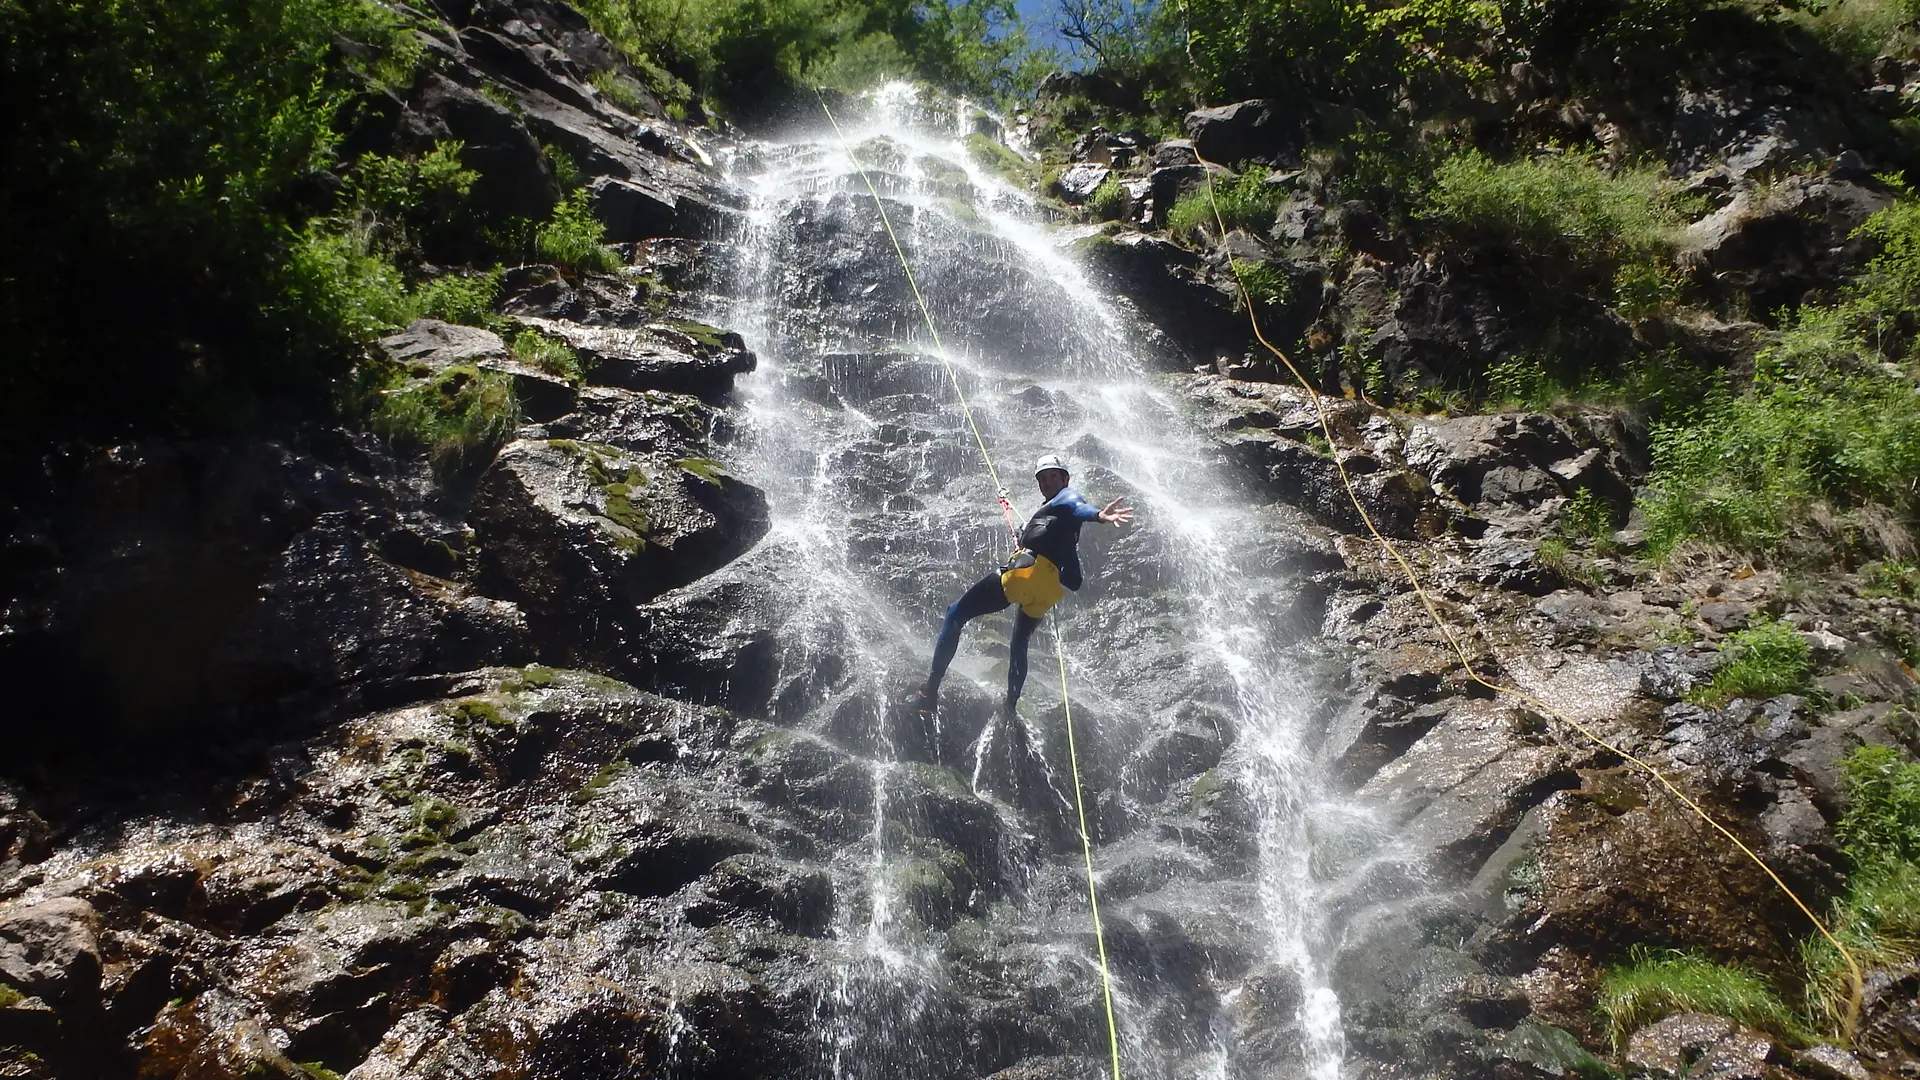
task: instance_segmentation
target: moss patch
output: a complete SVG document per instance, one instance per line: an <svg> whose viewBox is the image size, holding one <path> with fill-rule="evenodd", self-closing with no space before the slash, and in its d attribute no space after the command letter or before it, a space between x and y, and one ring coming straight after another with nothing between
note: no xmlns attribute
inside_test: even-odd
<svg viewBox="0 0 1920 1080"><path fill-rule="evenodd" d="M584 803L598 797L621 778L632 770L632 765L623 759L615 759L604 766L577 791L572 795L572 800L577 803Z"/></svg>
<svg viewBox="0 0 1920 1080"><path fill-rule="evenodd" d="M974 133L966 138L965 145L970 157L979 165L1018 185L1031 189L1040 185L1039 167L1009 148L985 135Z"/></svg>
<svg viewBox="0 0 1920 1080"><path fill-rule="evenodd" d="M708 484L719 485L729 474L722 464L711 459L701 458L682 458L673 463L684 472Z"/></svg>

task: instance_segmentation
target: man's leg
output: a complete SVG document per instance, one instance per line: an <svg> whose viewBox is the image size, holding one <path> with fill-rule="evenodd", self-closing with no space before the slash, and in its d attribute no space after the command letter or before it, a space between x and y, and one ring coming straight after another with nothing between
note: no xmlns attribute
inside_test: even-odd
<svg viewBox="0 0 1920 1080"><path fill-rule="evenodd" d="M921 706L929 709L937 698L939 686L957 650L962 627L970 620L1004 609L1008 603L997 572L980 580L950 606L935 644L930 673L920 692Z"/></svg>
<svg viewBox="0 0 1920 1080"><path fill-rule="evenodd" d="M1006 702L1007 711L1012 712L1023 688L1027 673L1030 638L1040 622L1039 618L1027 615L1024 611L1016 611L1010 646L1008 677L1009 681Z"/></svg>

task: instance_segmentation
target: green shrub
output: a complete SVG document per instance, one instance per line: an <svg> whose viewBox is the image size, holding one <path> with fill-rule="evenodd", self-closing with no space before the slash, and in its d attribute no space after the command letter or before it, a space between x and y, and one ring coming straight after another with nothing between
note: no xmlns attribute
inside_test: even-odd
<svg viewBox="0 0 1920 1080"><path fill-rule="evenodd" d="M1910 598L1920 598L1920 567L1911 562L1898 559L1888 559L1863 568L1863 595L1870 597L1902 596Z"/></svg>
<svg viewBox="0 0 1920 1080"><path fill-rule="evenodd" d="M1874 874L1901 865L1920 864L1920 764L1908 763L1891 747L1863 746L1851 753L1843 763L1848 806L1837 831L1856 873Z"/></svg>
<svg viewBox="0 0 1920 1080"><path fill-rule="evenodd" d="M1788 624L1763 618L1747 629L1731 634L1720 647L1723 662L1708 685L1694 695L1697 701L1717 705L1736 697L1769 698L1783 694L1808 692L1814 668L1809 645Z"/></svg>
<svg viewBox="0 0 1920 1080"><path fill-rule="evenodd" d="M1122 216L1126 202L1126 196L1117 176L1110 174L1092 194L1088 202L1088 206L1096 220L1113 220Z"/></svg>
<svg viewBox="0 0 1920 1080"><path fill-rule="evenodd" d="M1828 926L1863 967L1900 969L1920 960L1920 765L1904 761L1900 752L1888 747L1864 746L1853 751L1842 763L1848 807L1837 829L1842 848L1853 868L1846 893L1835 905ZM1808 1010L1825 1031L1840 1034L1853 988L1851 970L1838 950L1824 938L1815 937L1801 950L1808 977Z"/></svg>
<svg viewBox="0 0 1920 1080"><path fill-rule="evenodd" d="M579 272L610 272L618 268L620 263L617 253L604 244L605 227L593 214L586 191L577 191L556 206L549 220L536 230L533 247L540 258Z"/></svg>
<svg viewBox="0 0 1920 1080"><path fill-rule="evenodd" d="M1283 264L1267 261L1249 264L1237 263L1238 278L1248 297L1258 306L1266 307L1285 305L1291 300L1292 292L1291 278Z"/></svg>
<svg viewBox="0 0 1920 1080"><path fill-rule="evenodd" d="M1521 254L1605 273L1601 280L1612 281L1618 268L1633 262L1649 262L1670 252L1686 222L1675 184L1654 167L1631 167L1608 174L1591 155L1569 151L1501 164L1474 149L1445 159L1436 173L1421 216L1430 223L1480 242L1504 245Z"/></svg>
<svg viewBox="0 0 1920 1080"><path fill-rule="evenodd" d="M449 274L418 284L412 292L410 305L413 317L433 318L453 323L495 329L499 328L501 321L494 308L504 277L503 270L496 268L488 273L468 275Z"/></svg>
<svg viewBox="0 0 1920 1080"><path fill-rule="evenodd" d="M1615 517L1613 508L1592 489L1581 489L1569 501L1559 521L1559 529L1565 535L1599 546L1607 546L1614 531Z"/></svg>
<svg viewBox="0 0 1920 1080"><path fill-rule="evenodd" d="M582 376L582 370L577 353L564 342L531 329L524 329L513 338L512 353L514 358L548 374L557 376L577 383Z"/></svg>
<svg viewBox="0 0 1920 1080"><path fill-rule="evenodd" d="M1197 227L1209 231L1217 230L1214 202L1218 204L1219 218L1229 230L1246 229L1262 236L1272 228L1282 193L1278 187L1265 183L1265 170L1254 169L1232 180L1214 182L1212 201L1204 184L1179 198L1168 213L1167 226L1175 232L1185 232Z"/></svg>
<svg viewBox="0 0 1920 1080"><path fill-rule="evenodd" d="M1805 313L1761 359L1750 391L1697 418L1657 427L1653 434L1655 471L1645 497L1650 546L1661 555L1688 537L1700 536L1749 551L1778 551L1788 538L1789 527L1817 501L1842 509L1880 503L1904 515L1915 506L1910 480L1920 473L1920 398L1910 382L1857 362L1862 349L1846 332L1843 312L1830 309Z"/></svg>
<svg viewBox="0 0 1920 1080"><path fill-rule="evenodd" d="M645 102L637 85L617 71L609 69L591 72L589 82L605 99L621 109L631 113L641 112Z"/></svg>
<svg viewBox="0 0 1920 1080"><path fill-rule="evenodd" d="M367 88L404 83L422 52L404 18L370 0L123 0L113 3L16 0L0 5L0 87L14 103L0 131L0 334L8 343L8 362L0 368L0 417L15 434L209 427L245 419L199 415L192 404L215 394L237 408L266 399L317 406L347 365L347 347L376 316L364 285L379 272L351 251L320 252L306 221L321 173L339 168L334 155L350 101ZM329 295L329 282L358 290L356 298Z"/></svg>
<svg viewBox="0 0 1920 1080"><path fill-rule="evenodd" d="M490 456L502 444L520 420L510 375L458 364L417 383L409 381L403 372L386 372L384 379L371 388L368 412L370 429L403 450L425 452L437 467L448 468L476 462Z"/></svg>
<svg viewBox="0 0 1920 1080"><path fill-rule="evenodd" d="M1634 1031L1665 1016L1683 1012L1701 1012L1730 1018L1744 1025L1790 1039L1799 1038L1799 1028L1788 1009L1761 978L1741 968L1718 964L1693 954L1635 948L1625 964L1610 966L1602 976L1598 1005L1611 1030L1617 1048L1622 1047Z"/></svg>
<svg viewBox="0 0 1920 1080"><path fill-rule="evenodd" d="M408 322L414 316L403 275L386 256L373 248L366 232L333 233L331 223L315 222L305 230L276 274L279 280L278 302L294 319L330 327L346 341L364 341Z"/></svg>

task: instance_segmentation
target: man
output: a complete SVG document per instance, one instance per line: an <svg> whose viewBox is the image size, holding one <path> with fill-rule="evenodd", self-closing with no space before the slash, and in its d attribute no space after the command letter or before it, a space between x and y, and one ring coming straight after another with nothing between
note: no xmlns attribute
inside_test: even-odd
<svg viewBox="0 0 1920 1080"><path fill-rule="evenodd" d="M998 572L984 577L949 607L934 649L931 671L914 701L917 711L930 715L937 707L939 686L956 651L962 627L974 619L1018 604L1010 646L1006 711L1012 713L1027 674L1029 640L1041 617L1070 590L1077 590L1083 581L1077 550L1080 527L1085 521L1098 520L1118 527L1131 523L1134 511L1119 497L1100 510L1069 486L1070 477L1063 458L1050 454L1040 459L1034 474L1044 502L1020 533L1019 547Z"/></svg>

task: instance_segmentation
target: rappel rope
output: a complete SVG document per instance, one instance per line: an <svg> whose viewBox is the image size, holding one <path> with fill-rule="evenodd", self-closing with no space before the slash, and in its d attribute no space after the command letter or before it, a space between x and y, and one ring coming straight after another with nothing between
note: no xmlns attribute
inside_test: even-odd
<svg viewBox="0 0 1920 1080"><path fill-rule="evenodd" d="M849 161L854 165L873 200L886 233L933 342L937 356L947 372L958 403L996 492L997 502L1017 548L1020 532L1008 488L1002 483L986 443L966 399L959 376L941 340L927 301L919 288L904 249L892 225L882 199L830 109L823 94L816 87L816 96ZM1056 626L1050 631L1059 668L1059 680L1079 828L1082 841L1092 922L1095 936L1111 1056L1112 1080L1121 1080L1121 1053L1114 1011L1112 980L1098 903L1095 868L1085 809L1068 689L1068 673L1061 636Z"/></svg>
<svg viewBox="0 0 1920 1080"><path fill-rule="evenodd" d="M1599 735L1596 731L1524 690L1490 680L1478 672L1458 636L1441 615L1437 605L1407 558L1381 533L1359 497L1342 461L1335 455L1331 458L1349 497L1369 533L1399 567L1430 617L1446 638L1469 678L1492 692L1514 698L1562 722L1595 745L1638 767L1660 784L1684 806L1751 860L1813 925L1821 936L1838 951L1848 965L1852 985L1844 1029L1850 1039L1857 1026L1864 993L1864 972L1851 951L1761 856L1681 789L1657 767ZM1256 340L1285 365L1313 403L1327 445L1335 445L1330 419L1321 396L1291 359L1264 336L1238 261L1228 249L1228 261ZM1218 166L1200 157L1207 197L1222 240L1228 233L1215 194L1212 170Z"/></svg>

